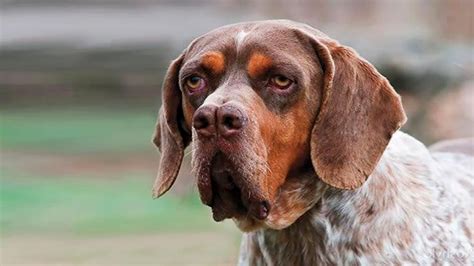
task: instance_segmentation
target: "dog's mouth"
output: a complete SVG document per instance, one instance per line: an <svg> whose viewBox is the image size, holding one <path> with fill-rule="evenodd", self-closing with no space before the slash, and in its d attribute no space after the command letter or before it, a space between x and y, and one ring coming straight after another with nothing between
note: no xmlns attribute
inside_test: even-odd
<svg viewBox="0 0 474 266"><path fill-rule="evenodd" d="M236 169L238 169L225 154L218 152L211 161L209 172L210 181L212 192L212 200L207 204L212 208L213 218L216 221L221 221L227 218L234 218L238 219L247 218L254 218L258 220L262 220L266 218L270 210L268 201L260 199L261 197L252 192L248 185L244 183L245 177Z"/></svg>

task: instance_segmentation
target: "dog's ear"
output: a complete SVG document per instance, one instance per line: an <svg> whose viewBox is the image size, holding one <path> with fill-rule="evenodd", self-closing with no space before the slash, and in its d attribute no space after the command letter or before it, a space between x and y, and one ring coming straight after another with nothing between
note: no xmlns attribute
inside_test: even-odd
<svg viewBox="0 0 474 266"><path fill-rule="evenodd" d="M190 138L181 127L183 119L182 110L182 99L181 92L179 88L179 71L181 67L184 55L182 54L170 64L163 82L162 91L162 106L159 111L157 123L153 139L153 143L157 146L161 153L158 173L153 188L153 197L158 198L170 189L176 179L183 159L185 147L189 144Z"/></svg>
<svg viewBox="0 0 474 266"><path fill-rule="evenodd" d="M400 97L385 78L369 63L358 55L353 49L341 45L335 41L323 35L307 33L322 66L324 74L319 112L312 130L311 143L311 160L317 174L324 182L334 187L342 189L353 189L361 186L373 171L382 155L392 136L407 120L402 106Z"/></svg>

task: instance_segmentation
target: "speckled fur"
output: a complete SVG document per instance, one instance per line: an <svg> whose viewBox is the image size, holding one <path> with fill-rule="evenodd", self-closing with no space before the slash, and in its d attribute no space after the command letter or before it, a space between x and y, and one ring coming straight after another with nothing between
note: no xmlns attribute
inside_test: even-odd
<svg viewBox="0 0 474 266"><path fill-rule="evenodd" d="M262 229L244 234L241 249L239 265L473 265L473 202L471 198L474 192L473 176L474 158L461 154L435 152L431 154L425 146L410 136L398 131L393 137L376 168L364 185L356 190L342 190L329 187L320 195L313 195L320 198L313 207L288 228L282 230Z"/></svg>

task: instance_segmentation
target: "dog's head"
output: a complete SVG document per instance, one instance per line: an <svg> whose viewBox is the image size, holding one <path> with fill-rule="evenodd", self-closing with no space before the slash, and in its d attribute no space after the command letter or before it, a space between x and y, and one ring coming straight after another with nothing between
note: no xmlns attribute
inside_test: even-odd
<svg viewBox="0 0 474 266"><path fill-rule="evenodd" d="M214 220L218 221L232 217L243 231L248 231L262 226L277 229L287 227L314 205L319 189L327 185L341 189L355 189L362 185L374 169L392 135L406 121L400 99L387 80L353 50L340 44L309 26L288 21L265 21L231 25L214 30L194 40L182 54L171 63L163 85L163 105L160 111L154 142L161 151L160 167L153 191L155 197L159 197L171 187L178 173L186 145L192 144L192 164L202 202L212 207Z"/></svg>

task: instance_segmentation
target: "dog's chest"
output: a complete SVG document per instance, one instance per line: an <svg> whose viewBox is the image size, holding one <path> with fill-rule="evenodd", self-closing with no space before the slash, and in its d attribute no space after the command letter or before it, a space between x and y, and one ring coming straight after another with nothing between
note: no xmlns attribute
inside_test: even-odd
<svg viewBox="0 0 474 266"><path fill-rule="evenodd" d="M294 230L290 230L283 232L257 232L248 234L242 246L241 261L240 265L334 265L338 262L344 261L353 265L359 265L363 262L362 257L357 256L349 245L345 247L341 245L336 249L332 248L328 241L329 233L323 227L315 228L308 227L304 228L299 227L298 231Z"/></svg>
<svg viewBox="0 0 474 266"><path fill-rule="evenodd" d="M241 251L240 265L333 265L343 261L356 265L362 262L361 257L356 254L358 246L350 244L352 237L345 237L342 228L333 227L329 218L320 215L320 207L318 204L309 211L289 227L282 230L261 230L245 234L242 242Z"/></svg>

